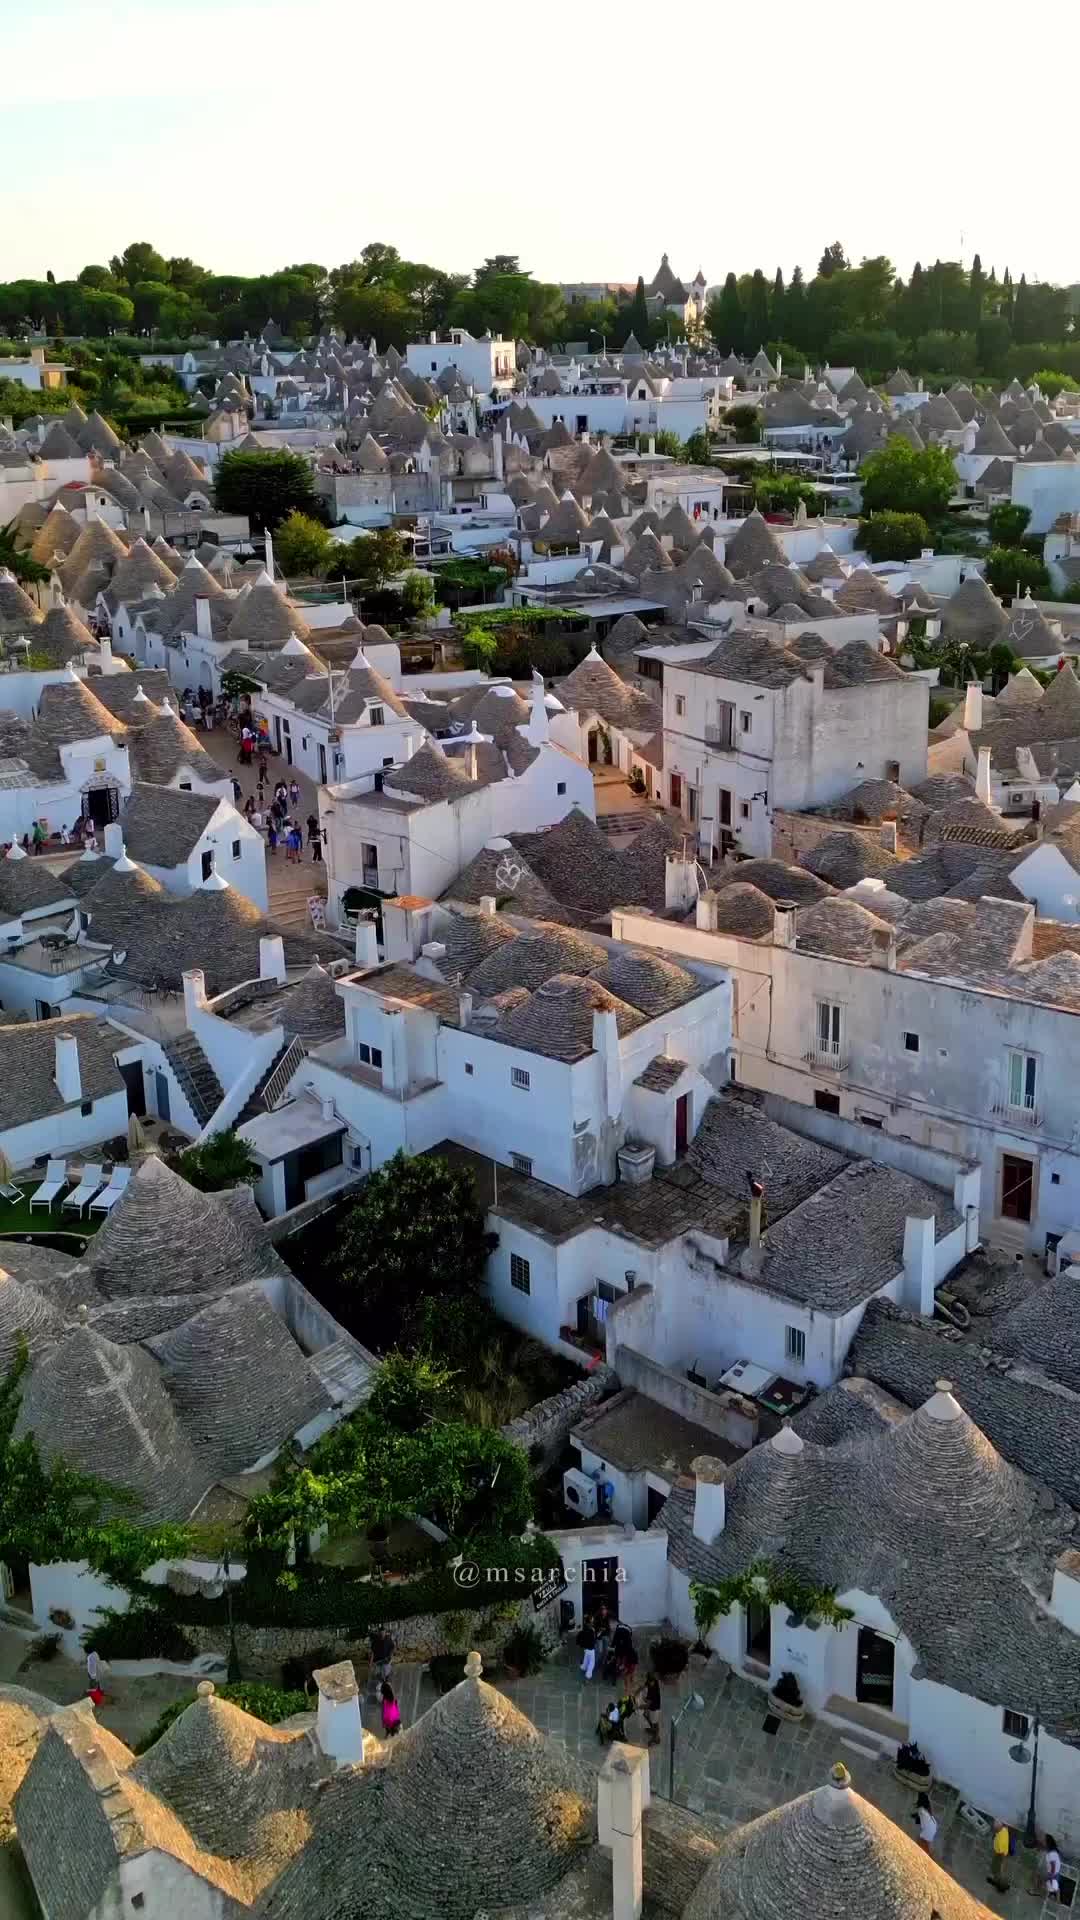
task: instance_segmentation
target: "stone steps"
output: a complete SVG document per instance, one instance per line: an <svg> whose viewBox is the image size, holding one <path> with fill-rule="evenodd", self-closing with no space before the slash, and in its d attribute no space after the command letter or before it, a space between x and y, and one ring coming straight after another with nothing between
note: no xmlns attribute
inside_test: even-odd
<svg viewBox="0 0 1080 1920"><path fill-rule="evenodd" d="M164 1047L165 1055L200 1125L205 1126L224 1099L224 1090L211 1064L197 1039L188 1031Z"/></svg>

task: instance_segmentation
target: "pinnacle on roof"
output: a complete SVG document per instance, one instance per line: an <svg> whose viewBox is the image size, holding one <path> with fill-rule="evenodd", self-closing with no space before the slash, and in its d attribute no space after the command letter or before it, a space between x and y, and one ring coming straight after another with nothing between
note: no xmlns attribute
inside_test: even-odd
<svg viewBox="0 0 1080 1920"><path fill-rule="evenodd" d="M746 518L740 528L726 541L724 562L736 579L744 578L770 562L788 566L788 558L784 547L756 507Z"/></svg>

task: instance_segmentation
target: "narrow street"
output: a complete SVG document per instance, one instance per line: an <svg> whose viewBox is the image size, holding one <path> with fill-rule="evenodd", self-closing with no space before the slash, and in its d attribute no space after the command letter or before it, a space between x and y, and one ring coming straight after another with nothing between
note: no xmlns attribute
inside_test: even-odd
<svg viewBox="0 0 1080 1920"><path fill-rule="evenodd" d="M297 814L305 832L305 844L300 864L295 866L287 861L283 846L267 858L270 916L286 927L299 931L311 931L311 922L308 901L315 894L324 899L328 893L323 862L314 862L306 842L306 823L309 813L318 813L317 786L303 771L290 765L280 756L267 753L269 780L267 791L268 801L278 780L295 781L301 790ZM197 738L211 757L239 783L241 790L239 806L243 807L250 794L258 799L257 762L245 769L238 764L238 738L230 731L215 728L208 733L198 730Z"/></svg>

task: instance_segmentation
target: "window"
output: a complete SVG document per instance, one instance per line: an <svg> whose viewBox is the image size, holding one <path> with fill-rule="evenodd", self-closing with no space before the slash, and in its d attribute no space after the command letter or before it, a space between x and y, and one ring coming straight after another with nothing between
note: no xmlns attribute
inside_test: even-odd
<svg viewBox="0 0 1080 1920"><path fill-rule="evenodd" d="M796 1364L801 1365L805 1363L806 1341L805 1331L800 1328L789 1325L785 1328L785 1357Z"/></svg>
<svg viewBox="0 0 1080 1920"><path fill-rule="evenodd" d="M369 722L371 726L383 726L385 711L382 705L373 705L368 708L369 716Z"/></svg>
<svg viewBox="0 0 1080 1920"><path fill-rule="evenodd" d="M748 802L744 801L740 803L740 817L744 820L749 820L751 813L751 808Z"/></svg>
<svg viewBox="0 0 1080 1920"><path fill-rule="evenodd" d="M903 1038L905 1050L911 1053L919 1054L920 1048L919 1034L905 1030Z"/></svg>
<svg viewBox="0 0 1080 1920"><path fill-rule="evenodd" d="M816 1109L836 1115L840 1115L840 1100L838 1095L822 1089L815 1090L814 1103Z"/></svg>
<svg viewBox="0 0 1080 1920"><path fill-rule="evenodd" d="M357 1049L360 1062L378 1069L382 1069L383 1059L381 1049L366 1043L360 1042Z"/></svg>
<svg viewBox="0 0 1080 1920"><path fill-rule="evenodd" d="M140 1891L132 1895L131 1904L133 1909L140 1910L144 1908L145 1902L145 1897L144 1893Z"/></svg>
<svg viewBox="0 0 1080 1920"><path fill-rule="evenodd" d="M180 780L178 784L179 790L189 792L193 791L191 779L187 780Z"/></svg>
<svg viewBox="0 0 1080 1920"><path fill-rule="evenodd" d="M567 788L567 783L564 781L559 781L556 788L557 794L561 796L566 794Z"/></svg>
<svg viewBox="0 0 1080 1920"><path fill-rule="evenodd" d="M1030 1112L1034 1111L1036 1102L1037 1056L1020 1052L1009 1052L1008 1106Z"/></svg>
<svg viewBox="0 0 1080 1920"><path fill-rule="evenodd" d="M530 1071L514 1066L511 1071L511 1080L514 1087L525 1090L530 1088Z"/></svg>
<svg viewBox="0 0 1080 1920"><path fill-rule="evenodd" d="M839 1056L841 1049L842 1009L839 1004L825 1001L817 1001L817 1048L820 1053Z"/></svg>
<svg viewBox="0 0 1080 1920"><path fill-rule="evenodd" d="M747 735L751 733L752 729L752 713L748 710L741 710L739 717L741 734Z"/></svg>
<svg viewBox="0 0 1080 1920"><path fill-rule="evenodd" d="M529 1260L515 1253L511 1253L510 1260L510 1279L512 1288L526 1295L531 1295L531 1274Z"/></svg>
<svg viewBox="0 0 1080 1920"><path fill-rule="evenodd" d="M734 737L735 707L732 702L718 701L716 707L716 718L713 726L706 729L706 739L724 749L730 749L733 745Z"/></svg>
<svg viewBox="0 0 1080 1920"><path fill-rule="evenodd" d="M1002 1732L1011 1739L1021 1741L1026 1741L1029 1730L1029 1722L1027 1716L1005 1709L1002 1715Z"/></svg>
<svg viewBox="0 0 1080 1920"><path fill-rule="evenodd" d="M94 1102L90 1100L81 1103L80 1111L82 1117L89 1117L93 1114Z"/></svg>
<svg viewBox="0 0 1080 1920"><path fill-rule="evenodd" d="M685 697L681 695L675 695L675 712L677 717L681 717L685 715L686 705Z"/></svg>
<svg viewBox="0 0 1080 1920"><path fill-rule="evenodd" d="M883 1116L861 1112L856 1116L861 1124L874 1130L883 1131Z"/></svg>
<svg viewBox="0 0 1080 1920"><path fill-rule="evenodd" d="M1051 1185L1060 1185L1060 1174L1057 1172L1052 1172L1050 1176Z"/></svg>
<svg viewBox="0 0 1080 1920"><path fill-rule="evenodd" d="M527 1177L531 1176L533 1163L531 1157L516 1153L511 1153L511 1163L514 1171Z"/></svg>
<svg viewBox="0 0 1080 1920"><path fill-rule="evenodd" d="M466 1075L471 1076L474 1074L474 1067L472 1063L466 1062L464 1070Z"/></svg>
<svg viewBox="0 0 1080 1920"><path fill-rule="evenodd" d="M214 855L212 850L203 851L201 858L201 872L203 881L207 881L212 873L214 868Z"/></svg>
<svg viewBox="0 0 1080 1920"><path fill-rule="evenodd" d="M242 852L241 842L238 838L231 843L231 855L233 860L240 860Z"/></svg>

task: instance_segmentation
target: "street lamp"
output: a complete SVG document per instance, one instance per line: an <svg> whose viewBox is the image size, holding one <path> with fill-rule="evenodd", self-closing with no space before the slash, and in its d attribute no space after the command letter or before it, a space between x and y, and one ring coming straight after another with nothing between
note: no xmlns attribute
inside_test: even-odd
<svg viewBox="0 0 1080 1920"><path fill-rule="evenodd" d="M1029 1802L1024 1838L1025 1846L1034 1849L1038 1844L1036 1821L1036 1804L1040 1727L1040 1710L1036 1706L1033 1724L1033 1743L1030 1751L1022 1739L1008 1749L1009 1757L1018 1764L1031 1764L1031 1776Z"/></svg>
<svg viewBox="0 0 1080 1920"><path fill-rule="evenodd" d="M691 1709L698 1713L704 1710L704 1699L700 1693L692 1690L670 1723L668 1779L668 1798L673 1801L676 1745L676 1731L686 1712Z"/></svg>

